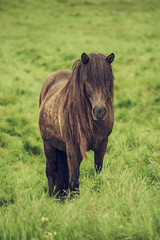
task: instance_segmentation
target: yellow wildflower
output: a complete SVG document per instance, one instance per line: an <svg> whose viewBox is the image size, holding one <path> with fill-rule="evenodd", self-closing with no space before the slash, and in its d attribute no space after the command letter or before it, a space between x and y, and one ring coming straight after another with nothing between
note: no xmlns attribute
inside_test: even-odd
<svg viewBox="0 0 160 240"><path fill-rule="evenodd" d="M45 232L46 237L51 236L52 236L52 233L50 232Z"/></svg>
<svg viewBox="0 0 160 240"><path fill-rule="evenodd" d="M48 218L44 217L42 217L41 220L43 222L48 221Z"/></svg>
<svg viewBox="0 0 160 240"><path fill-rule="evenodd" d="M109 215L107 212L103 215L106 217L110 216Z"/></svg>
<svg viewBox="0 0 160 240"><path fill-rule="evenodd" d="M54 235L57 235L57 232L54 232Z"/></svg>

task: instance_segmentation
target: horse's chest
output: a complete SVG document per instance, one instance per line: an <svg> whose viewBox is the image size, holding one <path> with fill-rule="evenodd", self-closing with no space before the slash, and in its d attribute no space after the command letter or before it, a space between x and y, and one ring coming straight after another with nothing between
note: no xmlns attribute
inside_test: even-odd
<svg viewBox="0 0 160 240"><path fill-rule="evenodd" d="M98 149L100 144L101 144L102 141L106 139L108 135L108 131L106 122L102 122L104 123L100 123L97 127L96 125L94 128L93 134L91 140L90 149L94 151Z"/></svg>
<svg viewBox="0 0 160 240"><path fill-rule="evenodd" d="M98 135L94 136L93 137L91 141L91 143L89 149L89 150L93 150L94 151L98 149L100 144L105 138L106 137L101 135L97 136Z"/></svg>

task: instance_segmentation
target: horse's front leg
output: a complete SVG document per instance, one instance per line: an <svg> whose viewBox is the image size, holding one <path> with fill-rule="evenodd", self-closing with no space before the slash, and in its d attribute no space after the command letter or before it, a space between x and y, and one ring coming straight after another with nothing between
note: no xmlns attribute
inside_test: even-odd
<svg viewBox="0 0 160 240"><path fill-rule="evenodd" d="M99 173L101 172L102 168L104 155L106 151L108 141L108 137L107 139L103 140L100 144L97 150L95 151L94 156L94 160L96 172Z"/></svg>
<svg viewBox="0 0 160 240"><path fill-rule="evenodd" d="M46 141L44 141L44 150L46 158L46 175L48 179L49 191L49 195L52 196L53 194L54 187L56 178L56 149L50 144Z"/></svg>
<svg viewBox="0 0 160 240"><path fill-rule="evenodd" d="M79 177L80 171L79 173L80 164L82 160L82 157L80 152L77 148L76 146L72 145L68 145L66 146L67 158L69 173L69 185L72 196L74 194L79 194Z"/></svg>

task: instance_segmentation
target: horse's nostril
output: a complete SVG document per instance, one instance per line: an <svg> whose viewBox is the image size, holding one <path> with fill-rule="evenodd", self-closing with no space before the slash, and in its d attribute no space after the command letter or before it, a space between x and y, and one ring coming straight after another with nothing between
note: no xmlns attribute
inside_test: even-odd
<svg viewBox="0 0 160 240"><path fill-rule="evenodd" d="M105 118L106 114L107 111L105 107L101 107L99 108L95 107L94 109L93 107L93 114L96 119L100 120Z"/></svg>
<svg viewBox="0 0 160 240"><path fill-rule="evenodd" d="M102 115L106 113L106 108L97 108L97 114L102 114Z"/></svg>
<svg viewBox="0 0 160 240"><path fill-rule="evenodd" d="M103 114L107 114L105 113L107 112L105 106L102 110Z"/></svg>

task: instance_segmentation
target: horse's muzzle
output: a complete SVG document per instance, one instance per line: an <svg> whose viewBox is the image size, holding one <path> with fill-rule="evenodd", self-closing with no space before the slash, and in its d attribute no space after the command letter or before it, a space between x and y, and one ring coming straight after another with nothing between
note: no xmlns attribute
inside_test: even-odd
<svg viewBox="0 0 160 240"><path fill-rule="evenodd" d="M105 119L107 114L107 110L106 107L94 107L92 111L93 119L97 121L101 121Z"/></svg>

